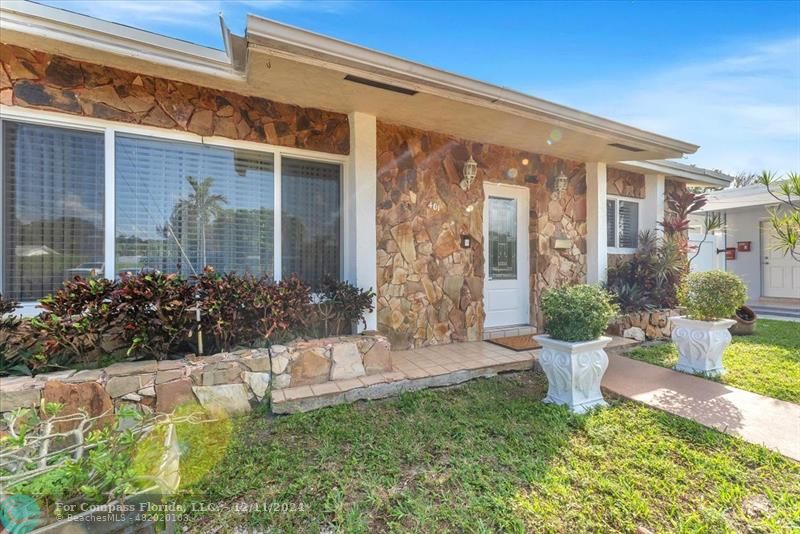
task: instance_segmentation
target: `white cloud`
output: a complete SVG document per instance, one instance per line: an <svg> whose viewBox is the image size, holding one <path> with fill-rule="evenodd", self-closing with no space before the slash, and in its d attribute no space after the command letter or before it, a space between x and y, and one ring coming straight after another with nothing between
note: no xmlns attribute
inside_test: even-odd
<svg viewBox="0 0 800 534"><path fill-rule="evenodd" d="M693 62L661 69L631 80L605 80L548 91L555 101L567 102L592 112L663 134L702 145L697 154L688 158L687 162L732 173L768 169L783 171L800 170L800 38L791 38L755 44L708 59L699 58Z"/></svg>

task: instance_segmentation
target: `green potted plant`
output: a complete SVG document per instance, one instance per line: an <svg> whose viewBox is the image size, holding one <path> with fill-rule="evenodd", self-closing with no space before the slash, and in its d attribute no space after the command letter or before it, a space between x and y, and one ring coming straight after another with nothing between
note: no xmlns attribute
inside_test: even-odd
<svg viewBox="0 0 800 534"><path fill-rule="evenodd" d="M545 293L541 300L541 308L544 318L546 335L533 336L543 346L538 360L548 378L548 394L544 401L566 405L575 413L582 413L595 407L606 405L600 389L601 380L608 366L608 358L604 348L612 339L603 335L610 321L619 313L616 305L612 303L612 295L600 287L584 284L556 289Z"/></svg>
<svg viewBox="0 0 800 534"><path fill-rule="evenodd" d="M695 272L687 276L679 291L679 303L688 311L685 316L673 317L669 320L673 322L672 338L678 348L679 356L675 369L684 372L709 376L718 376L724 373L722 357L724 351L731 341L731 335L728 329L737 322L732 318L737 310L744 305L746 298L746 286L740 278L733 274L721 271Z"/></svg>

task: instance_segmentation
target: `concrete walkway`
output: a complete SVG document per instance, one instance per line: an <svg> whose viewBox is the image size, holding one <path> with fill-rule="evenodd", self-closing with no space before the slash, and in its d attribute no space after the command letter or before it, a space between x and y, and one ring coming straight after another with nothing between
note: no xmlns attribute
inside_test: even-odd
<svg viewBox="0 0 800 534"><path fill-rule="evenodd" d="M701 378L609 353L609 367L604 377L602 386L617 394L692 420L753 443L775 450L792 459L800 461L800 405L774 399Z"/></svg>

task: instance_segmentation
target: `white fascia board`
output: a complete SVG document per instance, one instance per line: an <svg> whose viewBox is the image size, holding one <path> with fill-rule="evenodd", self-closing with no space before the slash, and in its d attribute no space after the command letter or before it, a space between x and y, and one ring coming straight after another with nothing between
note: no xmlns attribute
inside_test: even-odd
<svg viewBox="0 0 800 534"><path fill-rule="evenodd" d="M693 144L663 136L560 105L519 92L427 66L302 29L248 14L246 37L248 44L290 59L355 74L354 69L380 77L382 81L415 90L484 106L577 129L619 141L626 141L635 145L644 145L686 154L694 153L699 147Z"/></svg>
<svg viewBox="0 0 800 534"><path fill-rule="evenodd" d="M662 174L682 178L694 182L723 187L727 187L734 178L728 175L707 169L665 160L658 160L656 161L628 161L620 162L619 165L630 168L635 168L641 172L648 173Z"/></svg>
<svg viewBox="0 0 800 534"><path fill-rule="evenodd" d="M134 58L171 67L188 70L230 79L243 80L245 75L235 69L230 58L226 52L142 30L59 9L22 0L4 0L0 5L0 30L26 34L63 42L105 52Z"/></svg>

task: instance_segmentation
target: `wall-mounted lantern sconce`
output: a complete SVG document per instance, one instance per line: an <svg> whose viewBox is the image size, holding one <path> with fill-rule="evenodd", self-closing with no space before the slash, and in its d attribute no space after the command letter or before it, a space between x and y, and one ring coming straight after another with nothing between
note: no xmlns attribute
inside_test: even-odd
<svg viewBox="0 0 800 534"><path fill-rule="evenodd" d="M464 164L463 171L463 178L460 184L461 188L466 191L470 188L475 179L477 175L477 170L478 166L476 161L470 156L469 160Z"/></svg>
<svg viewBox="0 0 800 534"><path fill-rule="evenodd" d="M567 188L569 179L562 170L561 172L555 179L555 191L560 198Z"/></svg>

